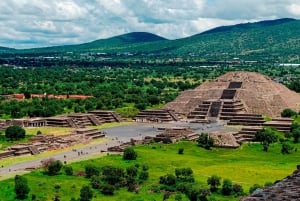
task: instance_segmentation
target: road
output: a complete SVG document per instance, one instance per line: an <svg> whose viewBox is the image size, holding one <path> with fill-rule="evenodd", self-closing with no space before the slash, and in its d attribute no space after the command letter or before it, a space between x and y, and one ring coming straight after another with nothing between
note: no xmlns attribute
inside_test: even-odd
<svg viewBox="0 0 300 201"><path fill-rule="evenodd" d="M42 160L49 158L53 158L61 161L65 163L87 159L93 156L99 156L106 152L108 147L119 145L124 142L129 142L131 138L136 139L141 139L146 136L154 136L161 132L159 128L170 127L189 127L194 130L198 133L205 132L211 132L221 130L224 128L222 122L209 124L201 124L182 122L178 122L174 123L152 124L147 124L139 123L130 125L120 126L104 129L101 131L105 133L107 140L98 144L86 145L78 149L68 150L62 151L50 157L23 162L5 167L0 167L0 178L8 175L13 176L17 174L21 173L25 171L29 171L35 168L40 167Z"/></svg>

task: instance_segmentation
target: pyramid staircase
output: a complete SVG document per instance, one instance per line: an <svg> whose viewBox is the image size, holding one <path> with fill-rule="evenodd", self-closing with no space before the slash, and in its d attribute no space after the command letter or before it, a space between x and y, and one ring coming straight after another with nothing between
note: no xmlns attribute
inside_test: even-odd
<svg viewBox="0 0 300 201"><path fill-rule="evenodd" d="M172 110L162 109L151 109L147 110L144 110L138 113L134 118L135 121L140 122L167 122L178 121L179 119L179 118Z"/></svg>
<svg viewBox="0 0 300 201"><path fill-rule="evenodd" d="M119 114L114 111L104 110L96 110L94 111L90 111L89 114L92 114L96 116L95 118L96 118L102 123L120 122L124 121L123 120L123 119Z"/></svg>
<svg viewBox="0 0 300 201"><path fill-rule="evenodd" d="M294 121L290 118L273 118L272 121L265 122L263 125L263 126L267 126L277 129L278 131L285 132L289 132L291 131L292 121Z"/></svg>
<svg viewBox="0 0 300 201"><path fill-rule="evenodd" d="M243 127L242 130L237 133L234 133L233 135L235 138L237 143L241 144L246 142L250 142L253 141L254 138L256 133L261 130L262 130L262 127L260 126L253 126L249 127Z"/></svg>

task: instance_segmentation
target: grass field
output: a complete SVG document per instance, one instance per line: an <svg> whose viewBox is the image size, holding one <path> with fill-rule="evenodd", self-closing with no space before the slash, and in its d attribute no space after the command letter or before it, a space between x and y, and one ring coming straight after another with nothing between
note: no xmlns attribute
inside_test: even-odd
<svg viewBox="0 0 300 201"><path fill-rule="evenodd" d="M281 145L278 143L270 146L269 152L263 152L260 144L246 144L238 149L219 149L207 150L197 147L196 143L186 142L169 145L157 144L141 146L136 146L135 149L138 153L138 157L136 161L124 161L120 155L112 155L93 159L72 164L74 172L83 171L86 164L94 164L100 167L108 164L121 167L127 167L136 163L149 165L149 180L143 184L138 194L129 192L125 189L117 190L114 196L105 196L95 189L93 201L100 200L105 200L109 201L118 200L126 201L153 200L162 200L162 194L156 193L149 193L149 189L151 185L158 184L159 177L168 173L174 173L175 167L189 167L193 169L196 182L199 187L208 187L206 183L207 177L215 174L221 177L230 179L235 183L241 184L247 193L250 186L256 183L262 185L268 182L273 182L283 178L290 174L296 169L296 165L299 164L299 153L297 152L287 155L280 154ZM31 195L35 194L38 200L52 200L55 194L58 194L62 200L70 201L72 197L79 198L79 192L82 185L89 183L89 180L83 177L75 176L67 176L63 173L57 176L50 176L44 175L40 169L24 176L28 179L31 190L28 200L31 200ZM14 200L14 183L12 179L0 181L0 200L10 201ZM239 198L229 197L222 197L219 195L210 195L217 200L239 200ZM179 156L178 152L178 148L184 148L184 154ZM57 184L62 187L58 190L53 187ZM300 144L292 145L300 149ZM175 195L172 195L169 200L174 200ZM182 200L188 200L184 196Z"/></svg>

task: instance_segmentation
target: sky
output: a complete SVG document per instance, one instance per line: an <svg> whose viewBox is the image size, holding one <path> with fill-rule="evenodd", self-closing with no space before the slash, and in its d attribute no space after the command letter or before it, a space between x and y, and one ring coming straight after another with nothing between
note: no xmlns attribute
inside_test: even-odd
<svg viewBox="0 0 300 201"><path fill-rule="evenodd" d="M263 20L270 20L280 18L291 18L300 19L300 0L0 0L0 46L15 48L19 49L51 46L71 44L78 44L111 37L126 33L140 31L153 33L168 39L174 39L186 37L193 35L218 26L229 25L240 23L253 22Z"/></svg>

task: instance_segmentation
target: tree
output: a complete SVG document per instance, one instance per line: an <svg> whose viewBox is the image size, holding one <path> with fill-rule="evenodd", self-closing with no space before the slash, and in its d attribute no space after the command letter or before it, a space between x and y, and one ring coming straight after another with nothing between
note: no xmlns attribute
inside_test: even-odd
<svg viewBox="0 0 300 201"><path fill-rule="evenodd" d="M298 129L294 129L292 132L292 135L294 139L294 143L298 143L299 142L300 134L300 128L296 128Z"/></svg>
<svg viewBox="0 0 300 201"><path fill-rule="evenodd" d="M213 138L209 137L210 136L206 133L201 133L197 142L198 142L198 146L202 147L208 150L213 146L214 142Z"/></svg>
<svg viewBox="0 0 300 201"><path fill-rule="evenodd" d="M15 178L15 188L16 198L18 199L22 199L20 200L26 199L28 194L30 190L30 189L28 185L27 180L25 177L18 175L16 175Z"/></svg>
<svg viewBox="0 0 300 201"><path fill-rule="evenodd" d="M137 156L137 154L132 147L127 147L129 148L125 148L123 156L124 161L125 160L136 160Z"/></svg>
<svg viewBox="0 0 300 201"><path fill-rule="evenodd" d="M90 178L95 175L98 176L100 172L98 168L94 165L90 164L89 164L85 166L85 171L87 179L88 178Z"/></svg>
<svg viewBox="0 0 300 201"><path fill-rule="evenodd" d="M225 195L229 195L231 194L233 190L233 186L232 181L228 179L224 179L223 181L222 190L222 194Z"/></svg>
<svg viewBox="0 0 300 201"><path fill-rule="evenodd" d="M101 193L105 195L113 195L115 190L115 187L112 185L108 184L104 184L101 188Z"/></svg>
<svg viewBox="0 0 300 201"><path fill-rule="evenodd" d="M233 189L232 189L235 196L239 196L244 195L244 191L241 185L237 184L233 184Z"/></svg>
<svg viewBox="0 0 300 201"><path fill-rule="evenodd" d="M47 173L52 176L58 174L61 169L62 169L63 165L63 164L60 160L56 160L51 162L48 164L47 170Z"/></svg>
<svg viewBox="0 0 300 201"><path fill-rule="evenodd" d="M207 184L211 186L210 187L211 192L216 192L219 185L220 187L221 183L221 177L220 177L216 175L213 175L207 179Z"/></svg>
<svg viewBox="0 0 300 201"><path fill-rule="evenodd" d="M92 189L88 186L86 185L82 187L80 191L80 201L90 201L92 199L93 195Z"/></svg>
<svg viewBox="0 0 300 201"><path fill-rule="evenodd" d="M70 166L66 166L65 165L64 170L66 174L66 175L71 176L73 175L73 168Z"/></svg>
<svg viewBox="0 0 300 201"><path fill-rule="evenodd" d="M249 193L251 194L257 189L262 189L263 187L262 186L258 184L255 184L249 188Z"/></svg>
<svg viewBox="0 0 300 201"><path fill-rule="evenodd" d="M290 154L291 152L294 148L290 145L285 142L282 143L281 153L284 154Z"/></svg>
<svg viewBox="0 0 300 201"><path fill-rule="evenodd" d="M25 138L26 131L21 127L19 126L12 126L8 127L5 131L5 135L8 139L12 140L16 140L20 139Z"/></svg>
<svg viewBox="0 0 300 201"><path fill-rule="evenodd" d="M289 108L284 109L281 113L281 117L291 117L297 115L297 112L294 111Z"/></svg>
<svg viewBox="0 0 300 201"><path fill-rule="evenodd" d="M160 179L159 183L162 184L169 186L174 186L176 183L176 178L175 176L171 174L166 174L168 175L162 176L161 175Z"/></svg>
<svg viewBox="0 0 300 201"><path fill-rule="evenodd" d="M268 151L268 148L270 144L276 142L278 139L278 137L273 130L268 128L269 129L264 128L260 131L258 131L255 135L255 136L254 140L257 141L261 142L262 146L263 144L263 149L264 151Z"/></svg>

